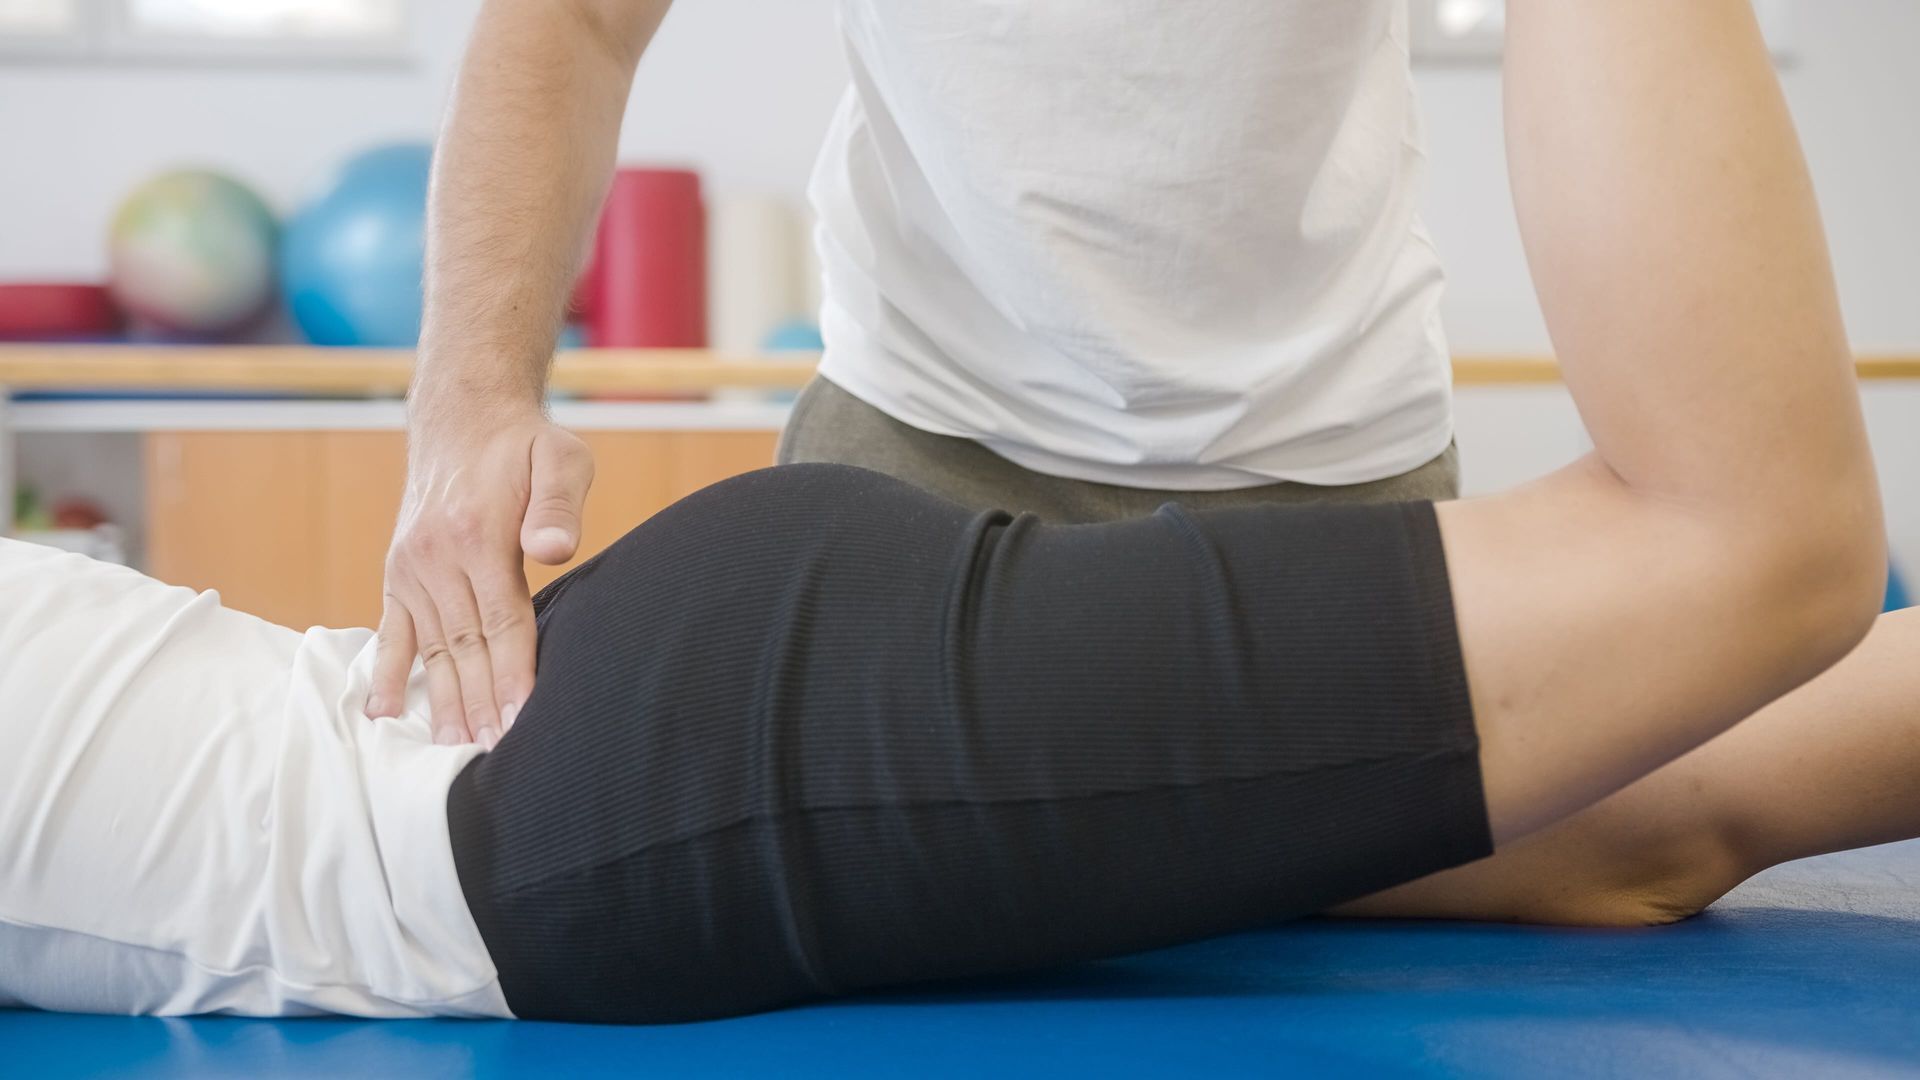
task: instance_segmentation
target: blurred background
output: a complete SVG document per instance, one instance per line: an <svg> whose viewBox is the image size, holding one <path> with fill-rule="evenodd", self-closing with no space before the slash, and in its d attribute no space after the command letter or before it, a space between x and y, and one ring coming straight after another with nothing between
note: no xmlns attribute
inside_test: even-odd
<svg viewBox="0 0 1920 1080"><path fill-rule="evenodd" d="M220 296L157 296L156 311L182 305L220 327L202 332L135 316L112 333L157 339L293 342L345 335L326 344L390 344L381 314L299 317L289 272L319 274L315 295L328 300L324 249L346 225L300 233L301 217L370 185L388 218L404 227L410 169L424 176L425 159L409 157L432 137L479 0L0 0L0 283L102 283L112 271L128 278L119 316L139 307L141 214L212 204L243 235L264 211L273 258L271 297L259 311L218 311ZM620 147L624 164L693 172L708 212L707 337L700 341L594 341L591 325L580 330L584 343L808 347L802 196L814 153L848 78L830 0L690 0L675 7L638 74ZM1920 357L1920 67L1906 51L1920 40L1920 5L1910 0L1769 0L1762 4L1827 215L1847 317L1859 353ZM1417 61L1432 160L1426 219L1451 270L1447 325L1457 354L1546 356L1551 350L1525 271L1504 175L1498 66L1499 5L1488 0L1413 0ZM207 448L188 443L156 450L155 438L192 429L175 402L176 420L88 419L73 399L15 406L17 472L35 501L21 510L43 527L60 504L81 500L119 527L124 557L188 584L205 584L216 568L159 558L155 483L191 484L168 470ZM1459 433L1469 490L1497 488L1566 461L1585 447L1571 404L1556 385L1463 387ZM1907 566L1920 566L1920 381L1868 383L1869 416L1886 483L1895 551ZM353 617L365 606L317 607L311 597L264 605L290 621ZM781 259L783 281L770 301L765 267L730 281L729 259ZM785 230L777 241L724 240L758 255L718 253L723 220L738 230ZM777 427L778 401L741 416L741 430ZM759 451L751 439L717 450L716 470ZM353 419L356 429L392 433L397 411ZM697 480L702 447L686 446L681 482ZM219 422L231 428L248 403L225 401ZM366 516L382 547L386 527L375 499ZM602 462L600 486L622 485L622 471ZM261 426L319 428L334 422L279 420ZM310 243L310 266L294 265L296 242ZM750 308L761 323L717 324ZM154 186L156 178L183 168L199 172ZM643 512L644 500L608 512ZM175 549L202 541L180 532ZM126 266L109 262L117 242Z"/></svg>

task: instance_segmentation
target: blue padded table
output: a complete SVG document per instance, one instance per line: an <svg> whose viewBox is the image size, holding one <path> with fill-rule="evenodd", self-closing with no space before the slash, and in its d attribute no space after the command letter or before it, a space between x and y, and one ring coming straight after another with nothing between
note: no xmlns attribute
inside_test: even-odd
<svg viewBox="0 0 1920 1080"><path fill-rule="evenodd" d="M1920 842L1804 862L1763 874L1695 921L1659 930L1599 931L1468 925L1315 921L1040 975L919 990L721 1022L665 1028L601 1028L537 1023L158 1020L0 1012L0 1076L227 1077L749 1075L818 1076L1294 1075L1552 1077L1627 1076L1920 1076Z"/></svg>

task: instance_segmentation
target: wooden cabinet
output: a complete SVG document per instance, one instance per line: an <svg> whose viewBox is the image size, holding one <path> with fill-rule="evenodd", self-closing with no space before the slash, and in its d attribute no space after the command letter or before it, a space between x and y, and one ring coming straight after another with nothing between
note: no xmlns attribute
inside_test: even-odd
<svg viewBox="0 0 1920 1080"><path fill-rule="evenodd" d="M145 450L148 572L169 583L220 590L226 605L286 625L373 626L379 618L382 567L404 483L404 436L392 431L283 431L279 432L164 432L147 435ZM581 433L596 454L597 478L589 499L581 555L586 558L671 502L706 485L772 463L777 433L770 431L607 431ZM529 583L536 589L566 569L528 564Z"/></svg>

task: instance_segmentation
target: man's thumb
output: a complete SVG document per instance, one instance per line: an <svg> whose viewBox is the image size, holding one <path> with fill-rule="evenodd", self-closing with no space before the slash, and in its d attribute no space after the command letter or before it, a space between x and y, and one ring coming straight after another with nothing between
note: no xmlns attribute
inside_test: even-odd
<svg viewBox="0 0 1920 1080"><path fill-rule="evenodd" d="M531 449L531 494L521 533L522 550L535 561L550 565L562 564L576 555L580 542L584 504L595 472L590 451L577 437L558 429L549 429L536 436Z"/></svg>

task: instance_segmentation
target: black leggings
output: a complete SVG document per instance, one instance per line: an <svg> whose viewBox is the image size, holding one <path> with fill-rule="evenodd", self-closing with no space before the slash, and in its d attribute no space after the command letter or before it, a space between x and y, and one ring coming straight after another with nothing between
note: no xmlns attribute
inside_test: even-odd
<svg viewBox="0 0 1920 1080"><path fill-rule="evenodd" d="M1181 510L1118 524L1070 526L968 511L878 474L842 466L800 465L756 472L699 492L663 512L540 594L539 683L511 734L457 777L447 807L460 882L515 1014L531 1018L634 1023L714 1018L896 983L1021 970L1177 943L1297 917L1491 852L1472 717L1432 506Z"/></svg>

